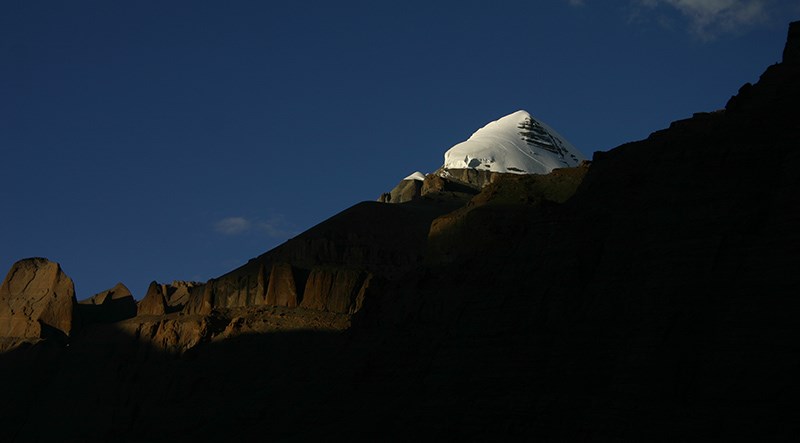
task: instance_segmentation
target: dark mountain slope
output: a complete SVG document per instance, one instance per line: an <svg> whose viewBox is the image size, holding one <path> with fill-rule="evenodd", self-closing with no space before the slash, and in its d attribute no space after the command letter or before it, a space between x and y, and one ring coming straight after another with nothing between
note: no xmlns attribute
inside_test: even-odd
<svg viewBox="0 0 800 443"><path fill-rule="evenodd" d="M461 220L449 237L462 239L458 252L420 272L417 280L386 298L404 301L383 309L381 319L404 308L416 322L412 329L431 350L430 361L407 405L420 423L446 434L455 428L488 438L499 433L515 433L559 440L668 440L748 439L787 440L798 431L795 376L800 360L795 337L800 335L797 260L800 255L799 175L794 171L800 145L800 70L793 60L769 68L757 85L744 87L723 112L696 115L646 139L598 154L574 197L561 207L518 205L479 208L482 214ZM432 411L448 411L431 420Z"/></svg>
<svg viewBox="0 0 800 443"><path fill-rule="evenodd" d="M696 115L642 140L596 156L590 169L558 171L550 176L495 181L459 210L433 199L397 205L362 203L193 293L183 312L94 326L70 335L68 343L47 340L0 355L0 375L7 383L0 414L7 441L167 441L243 438L291 440L407 440L423 436L457 440L628 441L792 441L800 431L796 373L800 367L798 275L794 270L800 251L797 160L800 141L797 106L800 101L799 23L792 26L783 63L770 67L757 84L743 87L722 112ZM346 306L341 301L362 303L356 315ZM271 293L288 304L269 303ZM292 292L299 307L288 306ZM304 299L320 304L303 308Z"/></svg>
<svg viewBox="0 0 800 443"><path fill-rule="evenodd" d="M192 295L184 309L187 314L209 313L212 309L276 304L278 298L297 306L304 306L303 299L315 306L329 306L321 309L347 313L356 311L356 293L365 292L370 283L376 284L403 274L421 262L425 252L428 228L434 218L456 208L458 203L446 203L421 200L403 205L387 205L374 202L364 202L347 209L270 251L250 261L245 265L205 284L192 288ZM292 292L291 303L285 296L269 295L271 279L274 291Z"/></svg>

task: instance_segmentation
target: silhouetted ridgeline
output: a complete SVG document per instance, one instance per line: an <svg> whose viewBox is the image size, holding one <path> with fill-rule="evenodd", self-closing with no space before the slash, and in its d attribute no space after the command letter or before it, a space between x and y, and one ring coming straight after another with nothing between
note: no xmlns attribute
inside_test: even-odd
<svg viewBox="0 0 800 443"><path fill-rule="evenodd" d="M17 263L0 288L0 329L3 333L0 375L5 382L0 416L2 441L174 441L242 438L292 440L404 440L426 436L450 440L635 441L792 441L800 431L797 385L800 303L797 264L800 253L800 173L800 23L792 23L782 63L770 66L756 84L743 86L724 109L679 121L645 139L596 154L592 164L539 176L490 176L476 187L456 177L407 194L410 202L395 205L372 202L356 205L230 273L206 283L153 284L135 311L123 284L78 305L71 281L56 264L38 258Z"/></svg>

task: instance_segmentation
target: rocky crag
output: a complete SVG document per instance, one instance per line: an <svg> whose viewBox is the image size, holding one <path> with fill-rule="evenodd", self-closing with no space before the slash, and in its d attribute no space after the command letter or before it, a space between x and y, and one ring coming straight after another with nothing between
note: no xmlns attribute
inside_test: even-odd
<svg viewBox="0 0 800 443"><path fill-rule="evenodd" d="M595 154L591 165L557 170L548 175L501 175L482 182L425 177L405 204L369 202L356 205L230 273L203 284L151 285L134 316L112 321L81 321L81 305L104 306L109 298L126 299L121 286L78 305L70 281L56 264L37 259L18 262L0 288L0 324L11 349L0 355L0 376L9 381L0 411L4 441L166 441L244 437L279 440L413 438L423 435L447 439L576 441L791 441L799 431L796 374L800 361L797 345L800 279L794 270L800 248L800 176L793 170L800 153L800 23L792 23L782 62L769 67L756 84L743 86L724 109L679 121L643 140Z"/></svg>
<svg viewBox="0 0 800 443"><path fill-rule="evenodd" d="M14 264L0 287L0 336L6 340L6 346L12 345L21 340L30 339L37 340L51 337L58 338L70 335L74 326L74 312L76 303L74 283L61 269L59 265L40 258L31 258Z"/></svg>

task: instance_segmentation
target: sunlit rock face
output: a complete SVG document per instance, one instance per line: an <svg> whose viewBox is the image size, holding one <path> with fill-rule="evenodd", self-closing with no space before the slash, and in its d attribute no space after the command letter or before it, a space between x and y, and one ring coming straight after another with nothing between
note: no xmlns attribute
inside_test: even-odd
<svg viewBox="0 0 800 443"><path fill-rule="evenodd" d="M5 337L36 338L43 337L48 331L68 335L73 331L74 310L76 303L74 284L71 278L66 275L58 264L43 258L30 258L18 261L14 264L0 287L0 336Z"/></svg>

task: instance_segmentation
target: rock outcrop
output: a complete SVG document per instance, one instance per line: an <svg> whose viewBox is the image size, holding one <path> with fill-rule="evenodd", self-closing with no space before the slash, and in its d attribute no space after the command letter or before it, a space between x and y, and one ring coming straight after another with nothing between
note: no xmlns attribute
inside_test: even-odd
<svg viewBox="0 0 800 443"><path fill-rule="evenodd" d="M311 271L306 284L301 307L318 310L349 314L355 314L363 305L371 275L361 270L329 267L317 267Z"/></svg>
<svg viewBox="0 0 800 443"><path fill-rule="evenodd" d="M70 335L75 325L75 307L76 303L74 283L62 270L58 264L43 258L32 258L19 261L14 264L0 287L0 337L39 338L54 334Z"/></svg>
<svg viewBox="0 0 800 443"><path fill-rule="evenodd" d="M411 201L421 196L422 183L425 179L425 175L419 172L415 172L402 180L388 193L382 194L378 201L385 203L402 203Z"/></svg>
<svg viewBox="0 0 800 443"><path fill-rule="evenodd" d="M162 293L163 293L168 307L168 311L175 312L182 310L191 297L191 294L194 289L203 283L188 281L174 281L169 284L162 284Z"/></svg>
<svg viewBox="0 0 800 443"><path fill-rule="evenodd" d="M461 185L463 187L471 188L478 191L502 177L510 175L519 175L472 169L453 169L441 168L432 174L443 178L452 183L451 186Z"/></svg>
<svg viewBox="0 0 800 443"><path fill-rule="evenodd" d="M404 203L424 198L430 201L444 201L449 200L455 202L465 203L485 187L506 176L514 176L522 174L514 174L475 169L456 169L440 168L434 172L425 176L419 176L414 179L403 179L390 193L384 193L377 201L384 203Z"/></svg>
<svg viewBox="0 0 800 443"><path fill-rule="evenodd" d="M298 283L294 274L300 270L294 270L290 264L284 263L277 263L273 265L269 276L266 300L266 304L273 306L298 307L300 298L298 294ZM305 284L299 288L302 295Z"/></svg>
<svg viewBox="0 0 800 443"><path fill-rule="evenodd" d="M163 315L167 313L168 306L164 292L164 286L154 281L149 284L149 286L145 296L138 304L137 311L137 315Z"/></svg>
<svg viewBox="0 0 800 443"><path fill-rule="evenodd" d="M80 314L81 321L85 324L98 323L106 323L119 321L136 316L137 312L137 306L136 301L127 287L121 283L117 283L114 287L105 291L99 293L87 299L80 301L77 307Z"/></svg>
<svg viewBox="0 0 800 443"><path fill-rule="evenodd" d="M215 280L211 279L204 284L193 288L187 302L184 306L181 312L185 314L193 314L208 315L214 310L214 286Z"/></svg>
<svg viewBox="0 0 800 443"><path fill-rule="evenodd" d="M162 351L181 353L193 348L199 344L210 339L213 332L210 328L210 318L206 316L178 316L174 314L166 316L152 316L138 317L115 325L117 330L136 340L141 344L145 344Z"/></svg>

